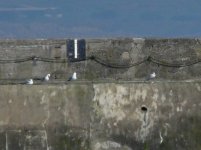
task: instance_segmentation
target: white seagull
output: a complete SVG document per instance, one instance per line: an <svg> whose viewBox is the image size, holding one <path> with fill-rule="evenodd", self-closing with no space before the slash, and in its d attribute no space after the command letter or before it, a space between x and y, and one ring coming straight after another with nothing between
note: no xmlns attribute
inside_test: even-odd
<svg viewBox="0 0 201 150"><path fill-rule="evenodd" d="M156 73L154 72L150 74L147 78L147 80L150 80L155 78L156 77Z"/></svg>
<svg viewBox="0 0 201 150"><path fill-rule="evenodd" d="M160 144L162 144L163 140L163 138L161 134L161 132L159 132L160 140Z"/></svg>
<svg viewBox="0 0 201 150"><path fill-rule="evenodd" d="M26 84L31 85L33 84L33 79L28 79L30 80L27 80Z"/></svg>
<svg viewBox="0 0 201 150"><path fill-rule="evenodd" d="M49 81L50 80L50 76L52 75L48 74L44 77L45 82L46 81Z"/></svg>
<svg viewBox="0 0 201 150"><path fill-rule="evenodd" d="M75 71L72 76L67 80L69 81L78 79L77 78L77 76Z"/></svg>

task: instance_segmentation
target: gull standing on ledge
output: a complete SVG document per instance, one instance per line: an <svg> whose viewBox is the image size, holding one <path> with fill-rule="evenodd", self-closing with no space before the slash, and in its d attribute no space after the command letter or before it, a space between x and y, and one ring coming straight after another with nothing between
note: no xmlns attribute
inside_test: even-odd
<svg viewBox="0 0 201 150"><path fill-rule="evenodd" d="M72 76L68 79L68 81L75 80L77 79L76 72L74 72Z"/></svg>
<svg viewBox="0 0 201 150"><path fill-rule="evenodd" d="M156 73L154 72L152 73L148 76L146 80L147 80L147 81L155 78L156 77Z"/></svg>
<svg viewBox="0 0 201 150"><path fill-rule="evenodd" d="M26 84L31 85L33 84L33 79L28 79L30 80L27 80Z"/></svg>
<svg viewBox="0 0 201 150"><path fill-rule="evenodd" d="M160 140L160 144L162 144L163 140L163 138L161 134L161 132L159 132Z"/></svg>
<svg viewBox="0 0 201 150"><path fill-rule="evenodd" d="M49 81L50 80L50 76L52 75L48 74L44 77L45 82L46 81Z"/></svg>

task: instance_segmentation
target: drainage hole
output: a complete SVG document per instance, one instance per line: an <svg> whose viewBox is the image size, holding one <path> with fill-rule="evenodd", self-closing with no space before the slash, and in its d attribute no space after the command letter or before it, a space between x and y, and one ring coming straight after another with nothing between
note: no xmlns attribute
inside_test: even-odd
<svg viewBox="0 0 201 150"><path fill-rule="evenodd" d="M147 110L148 110L146 106L142 106L141 109L143 112L147 112Z"/></svg>

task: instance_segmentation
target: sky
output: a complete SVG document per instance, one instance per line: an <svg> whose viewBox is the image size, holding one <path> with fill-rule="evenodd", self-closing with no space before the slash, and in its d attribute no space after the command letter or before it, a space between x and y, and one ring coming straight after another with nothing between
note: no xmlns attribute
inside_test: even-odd
<svg viewBox="0 0 201 150"><path fill-rule="evenodd" d="M125 0L31 0L0 0L0 38L18 38L22 39L29 38L31 39L36 38L99 38L108 37L112 38L117 37L143 37L166 38L188 38L201 37L201 0Z"/></svg>

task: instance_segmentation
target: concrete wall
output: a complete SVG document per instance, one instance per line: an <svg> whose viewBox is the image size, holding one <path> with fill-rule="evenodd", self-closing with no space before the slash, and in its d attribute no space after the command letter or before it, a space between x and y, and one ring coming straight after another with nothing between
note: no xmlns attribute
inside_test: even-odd
<svg viewBox="0 0 201 150"><path fill-rule="evenodd" d="M153 63L147 62L138 66L122 69L109 68L91 60L73 63L55 63L39 62L33 63L32 61L19 63L0 64L0 149L5 150L78 150L145 150L159 149L163 150L176 149L181 150L196 149L201 149L200 139L201 137L201 126L200 111L201 104L200 63L188 67L176 68L160 66ZM201 57L201 45L199 39L125 39L87 39L87 56L95 55L108 64L125 65L129 65L151 55L153 57L171 63L188 63L192 61L197 60ZM59 40L0 40L0 60L22 58L33 55L37 56L53 58L66 58L66 39ZM18 84L30 78L40 78L48 73L52 74L50 82L34 81L35 85L26 85ZM67 82L68 77L76 70L78 76L78 80L73 82ZM149 81L144 80L153 70L157 75L156 79Z"/></svg>
<svg viewBox="0 0 201 150"><path fill-rule="evenodd" d="M200 63L188 67L176 68L160 66L156 64L147 62L134 67L121 69L109 68L91 60L73 63L58 63L36 62L36 64L31 61L18 64L0 64L0 77L3 78L17 79L21 78L40 77L48 73L51 73L53 78L65 80L72 72L76 71L80 80L103 80L107 79L122 80L144 80L150 72L156 71L158 80L172 80L195 79L200 77L201 72L199 68L201 67ZM151 56L159 60L170 63L180 63L184 64L193 62L201 57L201 44L200 39L138 39L125 38L121 39L86 39L86 53L87 57L94 55L99 58L104 62L108 64L123 65L130 65L141 60L146 57ZM60 40L0 40L0 59L8 59L23 58L29 56L35 56L60 59L61 58L66 58L66 45L67 43L65 39Z"/></svg>
<svg viewBox="0 0 201 150"><path fill-rule="evenodd" d="M45 149L54 150L68 149L77 150L109 150L113 149L118 150L130 150L165 149L163 150L176 149L180 150L189 149L201 149L200 141L201 133L201 104L200 100L201 94L201 83L178 82L136 83L121 83L78 83L63 85L35 85L31 86L23 85L8 85L0 86L0 124L1 128L0 135L0 145L1 149L9 150L16 149L31 150L36 149L41 150ZM143 108L147 107L147 111Z"/></svg>

